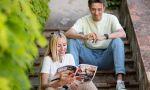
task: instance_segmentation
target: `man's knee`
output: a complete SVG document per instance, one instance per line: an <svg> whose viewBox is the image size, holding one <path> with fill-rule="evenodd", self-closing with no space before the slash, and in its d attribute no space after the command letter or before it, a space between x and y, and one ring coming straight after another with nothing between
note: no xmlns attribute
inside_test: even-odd
<svg viewBox="0 0 150 90"><path fill-rule="evenodd" d="M73 44L77 41L74 39L68 39L68 45Z"/></svg>
<svg viewBox="0 0 150 90"><path fill-rule="evenodd" d="M68 39L68 45L72 46L75 45L81 45L82 44L80 40L78 39Z"/></svg>
<svg viewBox="0 0 150 90"><path fill-rule="evenodd" d="M113 39L112 42L112 47L117 47L115 46L120 47L124 47L124 43L123 42L120 38L115 38L117 39Z"/></svg>
<svg viewBox="0 0 150 90"><path fill-rule="evenodd" d="M75 50L79 49L80 44L78 39L68 39L68 46L67 46L69 54L70 53L75 51L73 50Z"/></svg>

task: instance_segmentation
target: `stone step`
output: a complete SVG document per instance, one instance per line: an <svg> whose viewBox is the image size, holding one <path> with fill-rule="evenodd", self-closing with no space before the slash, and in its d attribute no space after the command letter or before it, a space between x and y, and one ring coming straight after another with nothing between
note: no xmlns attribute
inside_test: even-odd
<svg viewBox="0 0 150 90"><path fill-rule="evenodd" d="M116 84L102 83L95 83L95 84L98 89L99 90L116 90ZM126 88L128 90L139 90L139 89L138 86L139 88L139 83L137 82L125 82Z"/></svg>
<svg viewBox="0 0 150 90"><path fill-rule="evenodd" d="M44 58L44 56L41 56L37 58L34 62L34 66L39 66L42 62L42 61ZM126 64L133 64L134 62L135 61L129 58L126 58L125 61Z"/></svg>
<svg viewBox="0 0 150 90"><path fill-rule="evenodd" d="M116 81L115 80L113 81L109 82L111 81L107 82L94 82L94 84L95 84L97 88L115 88L116 86ZM128 87L134 87L137 86L135 87L139 86L139 83L134 81L128 81L124 80L126 81L124 82L127 88Z"/></svg>
<svg viewBox="0 0 150 90"><path fill-rule="evenodd" d="M104 74L100 73L102 74L96 74L93 80L94 83L103 83L112 84L110 85L116 84L116 74L110 74L106 73L108 74ZM137 82L138 81L136 77L135 76L135 72L134 71L131 73L127 72L127 74L123 77L126 82L127 83L132 81L133 82ZM107 78L106 79L106 77L107 77Z"/></svg>
<svg viewBox="0 0 150 90"><path fill-rule="evenodd" d="M124 78L127 89L128 90L138 90L139 83L138 82L135 75L136 75L136 72L134 68L134 60L130 59L132 58L132 51L130 49L130 45L128 40L127 39L123 39L125 46L125 50L126 58L125 62L126 66L126 76ZM102 71L97 71L97 72L93 81L97 87L98 89L99 90L115 90L116 83L116 79L114 70L104 70ZM37 90L39 85L39 78L38 78L40 70L40 66L41 62L43 59L45 51L45 48L39 48L39 56L35 61L34 66L35 72L31 74L30 72L29 77L29 78L33 87L32 90ZM50 30L45 30L43 33L44 36L47 37L48 40L50 33L57 31L55 28L54 30L48 31Z"/></svg>
<svg viewBox="0 0 150 90"><path fill-rule="evenodd" d="M122 41L124 42L124 43L125 45L125 46L129 45L129 41L126 39Z"/></svg>
<svg viewBox="0 0 150 90"><path fill-rule="evenodd" d="M44 58L44 56L40 57L39 56L36 60L35 58L34 65L35 66L39 66L42 62Z"/></svg>
<svg viewBox="0 0 150 90"><path fill-rule="evenodd" d="M110 74L116 75L115 74L115 73L114 69L110 70L105 70L97 71L96 75L102 75L107 74L105 75ZM131 74L129 75L134 74L136 73L136 72L134 68L132 68L134 67L127 64L125 67L126 69L126 74Z"/></svg>
<svg viewBox="0 0 150 90"><path fill-rule="evenodd" d="M129 41L126 39L122 39L124 43L125 46L129 45ZM47 37L46 35L47 43L49 39L50 39L49 34Z"/></svg>
<svg viewBox="0 0 150 90"><path fill-rule="evenodd" d="M30 82L32 86L32 89L30 90L38 90L40 84L39 77L29 77Z"/></svg>
<svg viewBox="0 0 150 90"><path fill-rule="evenodd" d="M59 30L57 29L53 29L49 30L48 29L44 30L43 34L48 40L50 37L51 33L53 33ZM128 42L127 38L123 38L122 40L123 40L125 45L129 45L129 40ZM60 29L63 30L65 32L67 30L63 28L64 29ZM124 27L123 27L124 29L126 28ZM67 29L69 28L68 26Z"/></svg>
<svg viewBox="0 0 150 90"><path fill-rule="evenodd" d="M44 35L48 41L50 38L50 33L52 32L49 32ZM122 39L124 43L125 46L129 45L129 41L126 39Z"/></svg>
<svg viewBox="0 0 150 90"><path fill-rule="evenodd" d="M51 33L56 32L60 30L66 32L68 30L69 30L70 27L59 27L61 28L49 29L45 29L43 33L44 36L48 38L49 37ZM126 29L124 25L123 27L126 32Z"/></svg>
<svg viewBox="0 0 150 90"><path fill-rule="evenodd" d="M46 52L46 48L39 48L39 54L40 56L44 56L45 52ZM131 47L127 46L125 48L125 54L128 53L132 53L130 48Z"/></svg>
<svg viewBox="0 0 150 90"><path fill-rule="evenodd" d="M94 83L99 90L115 90L116 82L115 80L103 82L97 82L96 83L93 79ZM125 80L125 84L128 90L139 90L137 88L139 84L138 82L132 80L128 81L130 80ZM39 78L37 77L30 77L30 81L32 85L32 90L37 90L37 89L39 86ZM101 81L102 77L99 77L98 76L99 80L100 81ZM105 76L102 78L106 78L106 76Z"/></svg>
<svg viewBox="0 0 150 90"><path fill-rule="evenodd" d="M126 39L122 39L126 48L126 46L129 47L130 47L130 44L128 40ZM48 36L47 39L47 43L49 39L49 38ZM40 48L39 44L38 47ZM47 48L47 45L46 46Z"/></svg>
<svg viewBox="0 0 150 90"><path fill-rule="evenodd" d="M98 90L116 90L116 88L114 87L111 87L107 88L98 88ZM138 86L134 86L136 87L128 87L125 89L130 90L139 90Z"/></svg>
<svg viewBox="0 0 150 90"><path fill-rule="evenodd" d="M133 60L129 59L126 59L125 63L126 61L125 65L126 63L126 70L127 74L135 74L135 71L133 67L133 62L134 64ZM29 73L29 77L38 77L39 73L41 69L40 63L39 65L35 65L34 68L34 72ZM115 74L114 70L113 69L111 70L107 70L97 71L97 75L110 74ZM43 58L39 59L42 60L42 59Z"/></svg>

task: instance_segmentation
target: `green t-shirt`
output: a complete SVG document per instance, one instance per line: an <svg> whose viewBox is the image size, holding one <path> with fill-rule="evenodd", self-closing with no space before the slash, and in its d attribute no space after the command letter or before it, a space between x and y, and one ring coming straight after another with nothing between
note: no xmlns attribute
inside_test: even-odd
<svg viewBox="0 0 150 90"><path fill-rule="evenodd" d="M77 20L75 24L71 27L78 33L81 33L85 35L86 34L90 34L88 33L94 32L99 35L109 34L115 32L119 29L122 29L122 27L119 22L116 16L110 14L104 13L103 12L102 18L101 20L96 22L97 21L93 21L92 16L90 15L85 16ZM92 43L94 42L87 40L86 42L85 40L85 44L88 48L95 49L103 49L107 48L109 44L111 41L111 39L107 39L109 40L97 41L96 43Z"/></svg>

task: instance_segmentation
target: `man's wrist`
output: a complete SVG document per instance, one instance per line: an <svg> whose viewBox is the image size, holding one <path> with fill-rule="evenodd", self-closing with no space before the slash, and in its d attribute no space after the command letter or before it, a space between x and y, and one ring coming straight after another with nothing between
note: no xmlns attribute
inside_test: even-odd
<svg viewBox="0 0 150 90"><path fill-rule="evenodd" d="M106 40L109 39L109 35L108 34L104 34Z"/></svg>
<svg viewBox="0 0 150 90"><path fill-rule="evenodd" d="M84 35L80 34L80 39L84 39Z"/></svg>

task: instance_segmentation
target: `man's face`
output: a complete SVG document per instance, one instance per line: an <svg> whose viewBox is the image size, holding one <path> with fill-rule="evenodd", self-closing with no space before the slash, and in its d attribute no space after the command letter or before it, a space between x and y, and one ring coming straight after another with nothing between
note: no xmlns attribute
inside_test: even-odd
<svg viewBox="0 0 150 90"><path fill-rule="evenodd" d="M94 21L98 21L101 20L102 14L104 12L105 8L103 4L101 3L92 3L90 7L90 11L92 15L92 17Z"/></svg>

